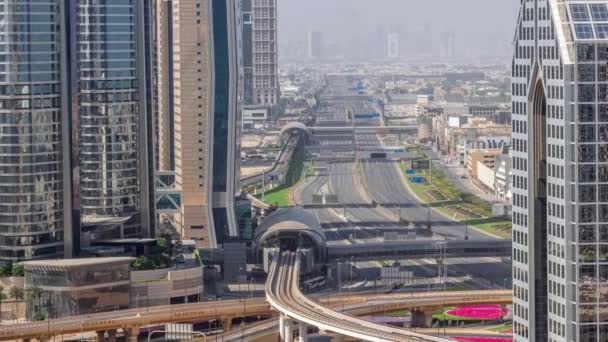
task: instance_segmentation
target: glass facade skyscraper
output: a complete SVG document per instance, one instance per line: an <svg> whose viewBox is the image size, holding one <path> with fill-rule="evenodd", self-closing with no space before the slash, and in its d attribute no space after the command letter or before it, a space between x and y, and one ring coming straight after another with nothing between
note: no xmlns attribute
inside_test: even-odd
<svg viewBox="0 0 608 342"><path fill-rule="evenodd" d="M61 101L60 47L61 42L60 21L60 0L1 0L0 5L0 263L31 258L52 258L63 254L63 233L64 220L61 127L62 114Z"/></svg>
<svg viewBox="0 0 608 342"><path fill-rule="evenodd" d="M139 229L142 200L140 195L142 184L139 177L139 159L146 156L139 148L138 133L142 122L139 113L145 110L140 101L142 83L139 79L138 60L144 57L138 47L137 22L143 19L137 17L136 0L95 1L89 0L80 0L77 5L75 54L78 80L78 110L73 112L78 137L81 221L83 225L94 225L105 218L124 218L127 225L134 224L133 230ZM137 231L127 230L126 235L137 235Z"/></svg>
<svg viewBox="0 0 608 342"><path fill-rule="evenodd" d="M121 236L150 236L153 225L153 191L150 142L152 129L150 101L145 100L151 95L151 44L147 42L150 36L150 4L148 0L77 0L63 1L41 0L2 0L0 4L0 94L1 98L0 121L0 183L3 209L0 215L0 260L7 262L24 259L77 255L83 228L93 230L114 226Z"/></svg>

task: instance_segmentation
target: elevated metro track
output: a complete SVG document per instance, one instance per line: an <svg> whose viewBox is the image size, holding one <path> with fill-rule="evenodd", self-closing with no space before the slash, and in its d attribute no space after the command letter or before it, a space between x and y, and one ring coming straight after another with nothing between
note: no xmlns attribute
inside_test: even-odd
<svg viewBox="0 0 608 342"><path fill-rule="evenodd" d="M307 325L314 326L321 330L332 332L342 335L364 340L382 342L380 341L445 342L452 341L445 338L430 336L378 324L370 322L331 310L315 302L303 295L299 288L300 261L296 252L283 252L277 256L277 260L273 264L266 285L267 301L284 316L281 320L292 318L300 323L300 334L307 334ZM281 332L282 341L291 341L291 324L283 323L280 328ZM300 341L306 341L301 335Z"/></svg>

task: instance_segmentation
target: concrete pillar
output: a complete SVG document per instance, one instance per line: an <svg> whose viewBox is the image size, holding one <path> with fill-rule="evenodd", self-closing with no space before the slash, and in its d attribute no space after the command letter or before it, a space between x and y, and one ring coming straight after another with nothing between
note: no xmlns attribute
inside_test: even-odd
<svg viewBox="0 0 608 342"><path fill-rule="evenodd" d="M108 330L108 337L107 342L116 342L117 340L117 336L116 338L117 332L116 330Z"/></svg>
<svg viewBox="0 0 608 342"><path fill-rule="evenodd" d="M308 342L308 337L307 335L308 331L308 327L305 323L301 322L299 324L298 322L298 327L299 333L298 342Z"/></svg>
<svg viewBox="0 0 608 342"><path fill-rule="evenodd" d="M335 342L344 342L344 336L345 335L337 334L333 337L332 341Z"/></svg>
<svg viewBox="0 0 608 342"><path fill-rule="evenodd" d="M45 336L40 336L39 338L38 336L38 341L41 342L45 342L49 341L49 338Z"/></svg>
<svg viewBox="0 0 608 342"><path fill-rule="evenodd" d="M285 341L288 342L293 342L293 332L294 328L293 326L293 322L291 319L287 319L285 323Z"/></svg>
<svg viewBox="0 0 608 342"><path fill-rule="evenodd" d="M125 330L125 341L128 342L137 342L140 330L139 332L139 327L130 327L126 329Z"/></svg>
<svg viewBox="0 0 608 342"><path fill-rule="evenodd" d="M96 332L97 334L97 341L100 342L106 342L105 333L105 331L98 331Z"/></svg>
<svg viewBox="0 0 608 342"><path fill-rule="evenodd" d="M226 332L231 330L232 328L232 318L225 318L222 322L223 331Z"/></svg>
<svg viewBox="0 0 608 342"><path fill-rule="evenodd" d="M279 327L279 329L280 341L283 342L285 341L285 322L286 318L282 313L280 316Z"/></svg>
<svg viewBox="0 0 608 342"><path fill-rule="evenodd" d="M411 311L411 327L414 328L430 328L432 325L432 311L427 311L429 312L418 310L413 310L415 311Z"/></svg>

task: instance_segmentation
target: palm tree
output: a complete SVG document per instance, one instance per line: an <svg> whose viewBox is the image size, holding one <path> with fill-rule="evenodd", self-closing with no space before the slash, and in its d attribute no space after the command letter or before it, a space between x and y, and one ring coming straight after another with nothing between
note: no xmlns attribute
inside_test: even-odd
<svg viewBox="0 0 608 342"><path fill-rule="evenodd" d="M35 286L26 290L27 294L27 299L28 303L31 302L34 309L34 312L38 311L40 302L40 299L42 295L42 289L39 287Z"/></svg>
<svg viewBox="0 0 608 342"><path fill-rule="evenodd" d="M17 318L19 317L19 305L16 301L23 301L25 296L24 289L15 285L10 288L9 293L9 298L13 299L15 302L15 310Z"/></svg>

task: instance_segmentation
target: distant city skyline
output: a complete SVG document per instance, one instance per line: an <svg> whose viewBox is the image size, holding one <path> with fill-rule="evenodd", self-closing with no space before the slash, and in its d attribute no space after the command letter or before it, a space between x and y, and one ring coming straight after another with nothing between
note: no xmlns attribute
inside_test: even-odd
<svg viewBox="0 0 608 342"><path fill-rule="evenodd" d="M515 26L512 19L517 15L518 1L498 1L466 0L455 3L448 0L413 1L387 0L370 1L362 0L333 0L329 2L320 0L312 0L305 2L293 0L280 0L278 5L279 21L279 44L285 49L293 49L300 44L306 42L307 34L311 31L321 31L328 48L327 55L340 55L347 59L359 60L377 56L370 47L379 48L377 42L379 31L399 30L401 34L401 57L405 59L415 58L419 55L429 55L432 60L446 57L441 52L441 36L450 31L454 38L454 58L461 59L469 58L474 59L492 57L510 57Z"/></svg>

